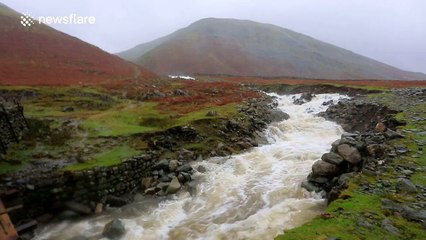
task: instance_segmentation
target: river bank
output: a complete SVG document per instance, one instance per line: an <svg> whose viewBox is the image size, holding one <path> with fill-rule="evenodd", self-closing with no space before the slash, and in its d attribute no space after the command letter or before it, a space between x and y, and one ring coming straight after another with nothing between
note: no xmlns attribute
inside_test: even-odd
<svg viewBox="0 0 426 240"><path fill-rule="evenodd" d="M333 200L323 214L303 226L287 231L276 239L423 239L425 235L425 183L424 179L426 154L424 149L425 113L426 106L425 89L417 89L395 89L365 96L360 96L349 102L343 102L327 110L323 115L340 123L348 131L360 131L352 137L358 138L375 136L378 143L369 142L375 145L362 153L363 163L351 176L343 181L334 182L338 187L332 196ZM386 134L387 128L393 131ZM364 138L359 140L366 142Z"/></svg>

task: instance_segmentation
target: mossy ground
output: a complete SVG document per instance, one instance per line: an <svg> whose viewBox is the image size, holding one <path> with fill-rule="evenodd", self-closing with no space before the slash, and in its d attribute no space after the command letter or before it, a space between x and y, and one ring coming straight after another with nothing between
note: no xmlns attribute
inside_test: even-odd
<svg viewBox="0 0 426 240"><path fill-rule="evenodd" d="M327 208L324 214L314 219L310 222L297 228L286 231L275 239L281 240L292 239L340 239L344 240L361 239L426 239L426 231L421 223L409 221L391 213L381 208L381 198L387 198L406 205L417 201L415 193L387 193L373 194L362 192L361 187L363 183L380 188L383 181L388 181L392 186L396 182L399 176L396 166L403 166L416 170L410 178L414 183L422 187L426 187L426 150L416 143L425 142L426 138L424 134L426 130L426 102L414 101L408 96L397 95L389 90L385 92L368 96L370 100L386 105L393 109L403 111L396 115L396 119L406 121L407 125L400 127L407 138L394 140L390 144L396 146L404 146L410 150L407 154L400 155L391 162L388 172L375 176L366 176L361 173L352 179L348 188L341 194L339 199L331 203ZM388 218L400 231L399 235L391 234L382 227L381 223L384 218Z"/></svg>

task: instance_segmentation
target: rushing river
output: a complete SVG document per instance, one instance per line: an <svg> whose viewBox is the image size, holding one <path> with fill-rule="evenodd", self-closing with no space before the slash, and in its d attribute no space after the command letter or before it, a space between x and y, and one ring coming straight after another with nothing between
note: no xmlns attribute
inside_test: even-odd
<svg viewBox="0 0 426 240"><path fill-rule="evenodd" d="M292 97L300 95L278 96L279 108L290 115L290 119L277 123L271 124L265 132L270 144L257 147L243 154L222 158L213 158L200 162L192 163L195 169L200 165L205 165L207 173L195 173L196 190L190 192L182 191L159 202L154 198L145 198L119 209L109 210L103 214L76 222L64 222L43 227L38 230L36 239L68 239L75 236L84 236L90 239L100 239L104 225L114 218L121 218L125 224L127 232L123 239L169 239L173 240L180 239L272 239L283 231L301 225L321 213L325 206L324 201L316 194L309 193L299 186L310 172L312 164L330 149L330 144L339 137L343 131L339 125L315 116L319 112L323 111L328 107L321 105L326 101L332 100L336 103L341 96L336 94L317 95L311 102L294 106Z"/></svg>

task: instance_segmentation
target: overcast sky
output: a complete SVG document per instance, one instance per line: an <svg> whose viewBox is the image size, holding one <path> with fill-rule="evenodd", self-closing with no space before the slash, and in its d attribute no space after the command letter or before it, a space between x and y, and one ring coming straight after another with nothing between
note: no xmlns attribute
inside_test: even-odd
<svg viewBox="0 0 426 240"><path fill-rule="evenodd" d="M202 18L212 17L246 19L273 24L302 33L406 70L426 72L426 0L250 0L151 0L147 1L143 0L0 0L10 7L20 12L28 13L36 18L40 16L65 16L73 13L82 16L93 16L97 19L95 25L51 25L56 29L77 37L112 53L126 50L140 43L146 42L171 33L192 23Z"/></svg>

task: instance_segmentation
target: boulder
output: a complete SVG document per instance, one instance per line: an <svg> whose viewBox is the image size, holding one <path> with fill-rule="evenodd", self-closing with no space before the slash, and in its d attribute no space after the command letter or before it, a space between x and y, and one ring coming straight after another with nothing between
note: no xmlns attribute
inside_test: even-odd
<svg viewBox="0 0 426 240"><path fill-rule="evenodd" d="M339 154L339 155L343 157L343 159L355 165L359 163L362 159L361 160L361 155L356 147L351 146L347 144L342 144L337 147L337 151Z"/></svg>
<svg viewBox="0 0 426 240"><path fill-rule="evenodd" d="M170 183L166 191L167 194L173 194L179 191L181 187L181 185L177 177L174 177Z"/></svg>
<svg viewBox="0 0 426 240"><path fill-rule="evenodd" d="M315 162L312 167L312 171L315 176L333 176L338 174L340 170L338 166L324 161L323 160L319 160Z"/></svg>
<svg viewBox="0 0 426 240"><path fill-rule="evenodd" d="M114 219L106 225L105 226L102 233L103 236L108 238L111 239L120 239L125 233L126 232L124 224L120 219Z"/></svg>
<svg viewBox="0 0 426 240"><path fill-rule="evenodd" d="M335 153L331 152L330 153L326 153L322 155L321 159L326 162L337 165L340 165L344 160L341 156Z"/></svg>

